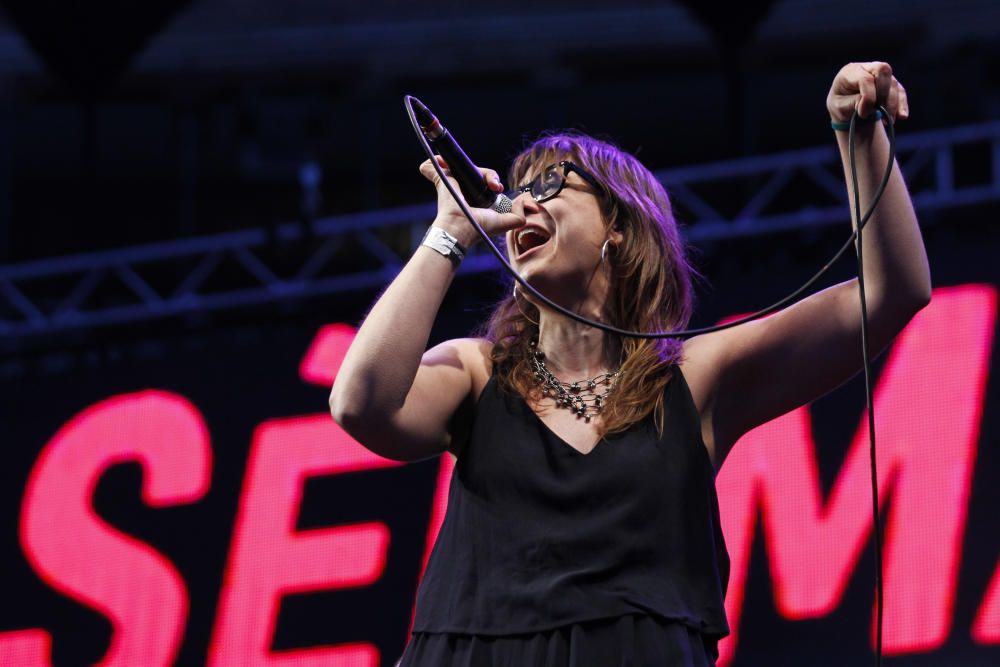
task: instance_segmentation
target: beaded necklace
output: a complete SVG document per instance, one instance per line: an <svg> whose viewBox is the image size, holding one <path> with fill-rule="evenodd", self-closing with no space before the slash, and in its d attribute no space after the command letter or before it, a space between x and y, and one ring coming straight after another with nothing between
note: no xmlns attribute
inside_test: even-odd
<svg viewBox="0 0 1000 667"><path fill-rule="evenodd" d="M555 399L556 406L569 409L589 423L590 419L600 413L619 376L621 371L607 372L591 378L570 383L562 382L547 369L544 359L544 353L537 349L537 342L533 340L530 344L531 348L531 360L535 379L542 388L545 395ZM594 390L603 386L605 391L598 393Z"/></svg>

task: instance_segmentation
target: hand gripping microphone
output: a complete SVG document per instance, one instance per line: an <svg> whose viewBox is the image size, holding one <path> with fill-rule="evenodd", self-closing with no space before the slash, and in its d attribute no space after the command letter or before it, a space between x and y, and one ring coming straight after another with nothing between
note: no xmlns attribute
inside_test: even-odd
<svg viewBox="0 0 1000 667"><path fill-rule="evenodd" d="M427 107L414 98L411 98L413 109L422 132L435 150L445 160L452 175L456 180L468 204L478 208L491 208L499 213L510 213L512 209L512 201L505 195L496 193L490 189L481 173L459 146L451 134L430 111Z"/></svg>

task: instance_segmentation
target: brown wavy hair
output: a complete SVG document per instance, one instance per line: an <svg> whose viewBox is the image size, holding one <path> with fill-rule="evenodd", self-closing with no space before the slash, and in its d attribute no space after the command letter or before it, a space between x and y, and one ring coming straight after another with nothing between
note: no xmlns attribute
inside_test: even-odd
<svg viewBox="0 0 1000 667"><path fill-rule="evenodd" d="M507 183L514 185L524 182L530 172L567 158L593 174L603 187L598 197L606 230L617 229L623 234L622 242L607 254L611 271L607 318L615 327L638 331L676 331L687 327L694 309L693 277L704 278L687 259L688 246L682 240L667 192L656 178L635 157L612 144L574 130L546 132L527 146L512 162ZM647 339L620 337L621 373L614 391L601 411L601 436L621 432L655 412L655 425L662 438L665 415L664 390L672 375L672 367L681 360L683 341L676 338ZM530 361L530 342L538 337L538 307L522 298L523 314L511 293L512 279L507 284L507 294L494 307L489 317L476 332L493 343L491 356L500 389L516 392L534 402L540 399L543 393L534 379Z"/></svg>

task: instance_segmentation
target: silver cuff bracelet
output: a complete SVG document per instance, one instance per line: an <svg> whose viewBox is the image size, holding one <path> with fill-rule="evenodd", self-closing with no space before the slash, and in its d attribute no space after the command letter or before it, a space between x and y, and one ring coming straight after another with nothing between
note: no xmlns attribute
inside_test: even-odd
<svg viewBox="0 0 1000 667"><path fill-rule="evenodd" d="M421 245L428 246L451 260L457 266L465 256L466 250L458 241L457 239L445 230L434 226L430 226L424 236Z"/></svg>

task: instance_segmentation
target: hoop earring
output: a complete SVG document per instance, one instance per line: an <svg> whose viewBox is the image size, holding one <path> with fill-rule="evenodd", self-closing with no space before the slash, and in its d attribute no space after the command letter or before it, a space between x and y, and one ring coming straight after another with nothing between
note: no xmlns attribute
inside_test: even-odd
<svg viewBox="0 0 1000 667"><path fill-rule="evenodd" d="M608 247L611 239L607 239L602 246L601 251L601 260L602 264L605 263L607 255ZM611 246L614 247L616 246Z"/></svg>
<svg viewBox="0 0 1000 667"><path fill-rule="evenodd" d="M517 290L518 284L515 280L513 288L513 298L516 306L524 318L536 326L540 326L538 321L530 319L521 307L518 301L517 296Z"/></svg>

